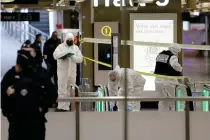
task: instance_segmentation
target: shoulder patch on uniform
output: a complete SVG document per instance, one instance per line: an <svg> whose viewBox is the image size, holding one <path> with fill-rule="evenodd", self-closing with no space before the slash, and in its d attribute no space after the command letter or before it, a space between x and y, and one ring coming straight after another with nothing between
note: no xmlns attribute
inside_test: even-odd
<svg viewBox="0 0 210 140"><path fill-rule="evenodd" d="M15 75L15 79L20 79L20 76L19 75Z"/></svg>
<svg viewBox="0 0 210 140"><path fill-rule="evenodd" d="M159 54L156 59L157 62L167 63L169 56L170 55L163 54Z"/></svg>
<svg viewBox="0 0 210 140"><path fill-rule="evenodd" d="M29 92L25 89L22 89L20 92L22 96L26 96L28 93Z"/></svg>

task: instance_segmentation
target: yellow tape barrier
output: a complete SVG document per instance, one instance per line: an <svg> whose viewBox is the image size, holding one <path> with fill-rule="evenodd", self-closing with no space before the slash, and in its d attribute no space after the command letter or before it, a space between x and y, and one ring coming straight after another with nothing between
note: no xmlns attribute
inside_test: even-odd
<svg viewBox="0 0 210 140"><path fill-rule="evenodd" d="M190 81L191 78L183 76L169 76L163 75L155 74L144 72L137 71L139 72L139 73L146 76L150 76L158 78L174 79L183 79L188 78ZM87 65L87 60L91 61L95 63L103 65L107 67L111 67L109 68L113 67L109 64L95 60L87 57L84 57L84 65Z"/></svg>

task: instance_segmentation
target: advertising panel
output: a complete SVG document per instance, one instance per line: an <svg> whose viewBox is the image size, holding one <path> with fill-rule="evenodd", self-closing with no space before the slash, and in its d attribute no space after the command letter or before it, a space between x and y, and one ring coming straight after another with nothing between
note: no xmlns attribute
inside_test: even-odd
<svg viewBox="0 0 210 140"><path fill-rule="evenodd" d="M174 43L176 42L177 34L177 28L176 26L177 18L176 14L165 13L149 14L140 14L134 13L136 14L130 14L130 32L131 40L138 41L147 42L168 43ZM157 46L152 46L137 45L131 46L130 57L130 64L131 68L137 71L147 72L150 73L154 73L156 61L156 55L163 50L167 50L167 48L159 47L157 43ZM149 91L154 91L155 89L155 82L154 84L155 77L148 76L144 76L146 79L144 90Z"/></svg>
<svg viewBox="0 0 210 140"><path fill-rule="evenodd" d="M168 43L173 43L174 41L174 31L173 24L174 24L173 20L134 20L133 24L134 26L133 32L134 40L135 41L153 42ZM163 50L167 50L167 48L160 47L146 46L137 46L135 45L133 49L134 49L133 59L134 61L134 70L135 70L152 73L154 72L156 61L156 56ZM146 78L145 90L155 90L154 81L154 77L143 76Z"/></svg>

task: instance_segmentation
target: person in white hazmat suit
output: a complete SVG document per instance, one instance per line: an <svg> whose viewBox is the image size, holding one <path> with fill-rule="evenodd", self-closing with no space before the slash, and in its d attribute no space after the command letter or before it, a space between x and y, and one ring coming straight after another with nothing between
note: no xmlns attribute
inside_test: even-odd
<svg viewBox="0 0 210 140"><path fill-rule="evenodd" d="M165 50L159 53L156 59L156 63L155 72L153 73L157 74L169 76L182 76L182 71L183 69L181 65L179 64L178 59L178 54L181 50L178 46L177 44L172 44L166 52ZM155 84L156 90L161 96L166 97L170 97L168 96L174 97L176 96L175 85L179 83L177 79L159 78L156 78L155 80ZM172 110L170 111L175 111L175 102L167 101L159 101L159 106L158 104L159 111L167 111Z"/></svg>
<svg viewBox="0 0 210 140"><path fill-rule="evenodd" d="M64 97L62 98L69 97L70 95L71 84L72 85L74 85L76 82L76 69L77 63L81 63L83 60L83 56L78 46L74 45L74 35L71 33L67 33L69 34L66 34L64 42L58 46L55 50L53 54L54 59L57 60L57 67L58 85L58 97ZM68 102L58 102L58 106L57 109L60 110L65 111L69 110L70 103Z"/></svg>
<svg viewBox="0 0 210 140"><path fill-rule="evenodd" d="M113 70L111 70L108 74L108 85L109 95L112 96L125 96L125 68L121 68L118 66ZM142 77L140 73L131 69L127 68L126 67L127 77L126 85L127 85L128 96L141 96L142 91L143 91L146 80ZM140 102L138 101L129 101L128 104L128 110L131 111L140 111ZM118 111L124 111L124 103L125 102L121 101L117 103ZM111 102L111 107L113 107L115 103L113 102Z"/></svg>

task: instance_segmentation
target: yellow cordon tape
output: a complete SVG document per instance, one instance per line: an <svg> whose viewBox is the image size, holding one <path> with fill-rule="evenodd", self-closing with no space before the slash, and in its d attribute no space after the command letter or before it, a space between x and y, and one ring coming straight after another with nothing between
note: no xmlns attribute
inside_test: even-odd
<svg viewBox="0 0 210 140"><path fill-rule="evenodd" d="M104 66L112 68L110 67L113 67L109 64L95 60L87 57L84 57L84 65L88 65L87 64L86 60L92 61L92 62L103 65Z"/></svg>
<svg viewBox="0 0 210 140"><path fill-rule="evenodd" d="M158 78L174 79L183 79L188 78L190 81L191 78L183 76L169 76L163 75L155 74L144 72L137 71L139 72L139 73L146 76L150 76ZM87 65L87 60L91 61L95 63L100 64L104 66L112 68L110 67L113 67L109 64L102 62L101 62L97 60L92 59L87 57L84 57L84 65Z"/></svg>

